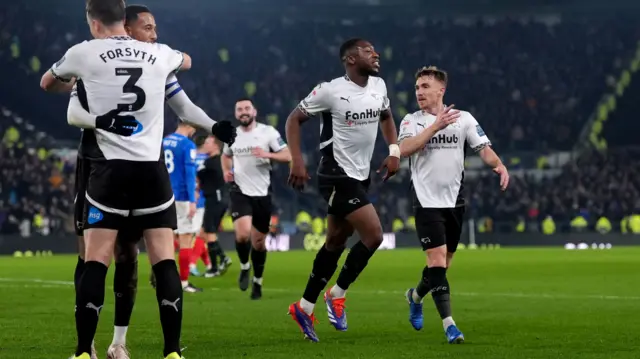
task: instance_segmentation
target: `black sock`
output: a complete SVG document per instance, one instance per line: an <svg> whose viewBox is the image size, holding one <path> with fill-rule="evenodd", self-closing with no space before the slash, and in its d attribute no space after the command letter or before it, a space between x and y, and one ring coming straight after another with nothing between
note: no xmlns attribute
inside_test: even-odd
<svg viewBox="0 0 640 359"><path fill-rule="evenodd" d="M264 251L260 251L252 247L251 254L251 260L253 268L254 277L258 278L262 278L263 276L266 261L267 253L266 248Z"/></svg>
<svg viewBox="0 0 640 359"><path fill-rule="evenodd" d="M74 288L77 294L78 291L80 279L84 271L85 266L85 262L82 258L78 257L78 260L75 268L74 277Z"/></svg>
<svg viewBox="0 0 640 359"><path fill-rule="evenodd" d="M183 313L182 309L183 305L183 292L175 260L170 259L161 261L153 266L153 271L156 277L156 297L159 305L160 319L164 337L164 357L173 352L180 354L180 341Z"/></svg>
<svg viewBox="0 0 640 359"><path fill-rule="evenodd" d="M433 267L428 270L430 288L435 305L440 315L441 319L443 319L451 316L450 289L448 281L446 277L446 268L442 267Z"/></svg>
<svg viewBox="0 0 640 359"><path fill-rule="evenodd" d="M236 240L236 250L241 264L245 264L249 262L249 257L251 248L251 244L250 241L244 242L237 242Z"/></svg>
<svg viewBox="0 0 640 359"><path fill-rule="evenodd" d="M304 292L303 297L306 300L312 303L316 303L318 297L337 269L338 262L344 250L344 247L337 251L332 252L327 250L326 245L319 250L313 263L313 267Z"/></svg>
<svg viewBox="0 0 640 359"><path fill-rule="evenodd" d="M211 265L211 270L215 273L218 269L218 256L217 247L219 247L219 245L216 240L216 242L208 242L207 244L207 248L210 259Z"/></svg>
<svg viewBox="0 0 640 359"><path fill-rule="evenodd" d="M216 253L218 257L222 260L225 258L226 258L226 254L224 250L221 246L217 240L216 242L214 242L216 246Z"/></svg>
<svg viewBox="0 0 640 359"><path fill-rule="evenodd" d="M80 279L76 299L77 306L75 315L76 323L77 337L78 341L76 351L76 356L86 353L91 353L91 347L97 328L100 312L104 303L105 289L105 283L108 267L99 262L93 261L89 261L84 264L84 271Z"/></svg>
<svg viewBox="0 0 640 359"><path fill-rule="evenodd" d="M137 261L132 263L130 262L116 263L115 266L114 282L115 308L115 315L114 326L125 327L129 326L130 320L136 297L138 280Z"/></svg>
<svg viewBox="0 0 640 359"><path fill-rule="evenodd" d="M369 260L375 252L375 249L373 250L366 247L362 241L358 241L351 249L340 273L336 283L341 289L347 290L350 285L355 281L361 272L366 266Z"/></svg>
<svg viewBox="0 0 640 359"><path fill-rule="evenodd" d="M416 293L420 298L424 298L429 292L430 291L429 282L429 270L428 266L425 266L423 270L422 276L415 289Z"/></svg>

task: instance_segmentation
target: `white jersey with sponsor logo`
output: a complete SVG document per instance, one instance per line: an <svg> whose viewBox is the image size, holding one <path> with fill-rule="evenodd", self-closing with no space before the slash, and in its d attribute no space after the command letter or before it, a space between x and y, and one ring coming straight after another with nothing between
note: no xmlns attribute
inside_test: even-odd
<svg viewBox="0 0 640 359"><path fill-rule="evenodd" d="M457 122L436 133L423 148L411 156L411 177L414 193L422 208L452 208L460 204L458 200L461 193L464 168L465 144L469 145L474 151L478 151L491 143L476 119L469 112L461 111ZM435 122L437 117L423 111L419 111L405 116L401 123L398 138L399 143L403 140L417 135Z"/></svg>
<svg viewBox="0 0 640 359"><path fill-rule="evenodd" d="M82 91L78 88L74 95L86 97L86 102L89 112L94 115L101 115L116 108L122 109L121 115L133 115L138 123L133 135L128 138L102 130L96 130L96 141L103 158L108 160L117 159L133 161L156 161L160 160L164 120L165 84L169 75L181 67L183 60L183 54L165 45L140 42L126 36L120 36L82 42L70 48L61 60L52 66L51 71L56 78L67 82L73 77L83 79L77 84L82 87Z"/></svg>
<svg viewBox="0 0 640 359"><path fill-rule="evenodd" d="M319 84L297 107L308 116L322 113L320 148L323 156L331 156L346 175L351 178L361 181L368 179L370 174L370 165L377 136L380 117L382 112L389 109L389 102L386 85L383 79L378 77L370 77L366 86L362 87L354 83L346 76L342 76L331 81Z"/></svg>
<svg viewBox="0 0 640 359"><path fill-rule="evenodd" d="M244 195L255 197L267 196L269 192L271 169L271 160L254 156L252 152L254 148L260 148L267 152L278 152L288 147L278 131L274 127L260 123L256 123L254 128L249 131L245 131L241 128L236 129L237 136L232 146L224 145L223 153L228 156L233 156L233 169L234 181Z"/></svg>

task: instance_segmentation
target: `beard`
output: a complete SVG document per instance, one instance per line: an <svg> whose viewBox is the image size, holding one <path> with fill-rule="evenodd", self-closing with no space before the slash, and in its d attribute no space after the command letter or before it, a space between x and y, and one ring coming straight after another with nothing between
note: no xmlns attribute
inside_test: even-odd
<svg viewBox="0 0 640 359"><path fill-rule="evenodd" d="M243 115L237 120L239 121L241 126L246 127L250 126L255 120L255 117L252 117L248 115Z"/></svg>

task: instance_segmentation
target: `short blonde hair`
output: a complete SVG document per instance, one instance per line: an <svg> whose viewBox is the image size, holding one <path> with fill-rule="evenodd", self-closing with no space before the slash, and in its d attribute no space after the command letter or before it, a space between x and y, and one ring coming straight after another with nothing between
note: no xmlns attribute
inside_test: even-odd
<svg viewBox="0 0 640 359"><path fill-rule="evenodd" d="M440 69L435 66L425 66L419 69L418 69L415 75L416 80L421 77L426 76L432 76L438 81L442 83L446 86L448 82L448 75L445 71Z"/></svg>

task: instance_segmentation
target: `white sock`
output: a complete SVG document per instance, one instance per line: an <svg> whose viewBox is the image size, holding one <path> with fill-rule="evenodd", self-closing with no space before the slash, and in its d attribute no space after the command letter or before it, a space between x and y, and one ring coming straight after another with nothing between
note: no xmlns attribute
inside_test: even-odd
<svg viewBox="0 0 640 359"><path fill-rule="evenodd" d="M310 302L303 298L302 298L299 303L300 303L300 306L304 312L308 315L314 314L313 313L315 305L315 304Z"/></svg>
<svg viewBox="0 0 640 359"><path fill-rule="evenodd" d="M341 288L336 284L330 290L330 294L332 298L344 298L346 294L346 290L345 290Z"/></svg>
<svg viewBox="0 0 640 359"><path fill-rule="evenodd" d="M126 335L128 328L127 326L114 326L114 334L112 344L113 345L119 344L120 345L125 345L126 343Z"/></svg>
<svg viewBox="0 0 640 359"><path fill-rule="evenodd" d="M259 285L262 285L263 279L264 278L258 278L254 276L253 278L253 282Z"/></svg>
<svg viewBox="0 0 640 359"><path fill-rule="evenodd" d="M197 268L196 264L190 264L189 267L191 269L196 269Z"/></svg>
<svg viewBox="0 0 640 359"><path fill-rule="evenodd" d="M189 283L188 281L181 281L182 287L183 288L187 287Z"/></svg>
<svg viewBox="0 0 640 359"><path fill-rule="evenodd" d="M446 332L446 330L447 328L452 325L455 325L455 323L451 316L447 317L442 320L443 322L443 327Z"/></svg>
<svg viewBox="0 0 640 359"><path fill-rule="evenodd" d="M414 303L421 303L423 302L423 298L420 298L416 290L413 290L412 295L412 299Z"/></svg>
<svg viewBox="0 0 640 359"><path fill-rule="evenodd" d="M212 265L210 264L206 266L207 271L208 270L211 270L212 269Z"/></svg>
<svg viewBox="0 0 640 359"><path fill-rule="evenodd" d="M245 263L241 263L240 266L241 270L248 270L252 267L251 266L249 262Z"/></svg>

